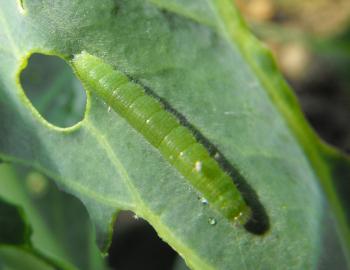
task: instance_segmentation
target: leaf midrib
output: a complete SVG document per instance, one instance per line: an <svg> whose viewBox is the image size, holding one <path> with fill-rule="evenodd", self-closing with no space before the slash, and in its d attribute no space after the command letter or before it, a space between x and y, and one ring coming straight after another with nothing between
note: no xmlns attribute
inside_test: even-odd
<svg viewBox="0 0 350 270"><path fill-rule="evenodd" d="M130 193L133 197L136 207L127 209L134 211L138 215L148 221L153 227L157 229L157 233L165 240L168 241L179 254L184 254L188 255L191 260L190 265L195 265L197 269L210 270L214 270L215 268L206 263L204 263L202 258L197 255L193 250L183 243L184 242L179 241L179 237L172 233L171 229L164 225L164 224L159 216L153 213L153 212L143 201L137 189L133 184L126 170L120 161L117 157L110 144L107 138L102 135L92 123L91 121L86 121L85 125L88 129L91 132L107 154L107 155L114 165L116 169L121 175L122 180L126 185L129 189Z"/></svg>

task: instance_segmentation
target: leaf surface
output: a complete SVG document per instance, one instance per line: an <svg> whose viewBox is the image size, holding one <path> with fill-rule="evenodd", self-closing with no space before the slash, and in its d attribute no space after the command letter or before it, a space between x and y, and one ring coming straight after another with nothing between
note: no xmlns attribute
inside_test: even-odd
<svg viewBox="0 0 350 270"><path fill-rule="evenodd" d="M4 160L28 164L52 177L60 187L78 197L85 204L95 225L100 247L107 248L113 218L120 209L128 209L147 220L157 231L160 236L185 258L187 264L194 269L274 269L279 266L291 269L316 269L321 262L322 242L328 232L324 226L326 219L332 225L334 216L326 205L331 204L347 245L349 237L347 221L343 206L346 202L337 196L333 183L347 182L349 171L349 159L322 144L306 123L292 94L278 72L269 54L249 33L229 0L187 1L182 0L172 1L159 0L139 1L72 1L24 0L22 9L19 2L0 0L0 113L1 117L0 156ZM257 206L255 212L266 232L262 235L254 234L242 226L235 226L209 207L203 206L198 199L198 192L137 132L122 118L114 112L108 112L108 106L93 94L88 94L85 118L73 128L60 129L46 122L35 109L24 94L18 77L31 53L36 52L57 55L67 60L84 50L98 57L141 83L167 102L223 154L231 166L243 176L242 182L249 190L246 195ZM334 236L333 241L338 242L333 224L330 229ZM216 220L214 227L207 221L212 218Z"/></svg>

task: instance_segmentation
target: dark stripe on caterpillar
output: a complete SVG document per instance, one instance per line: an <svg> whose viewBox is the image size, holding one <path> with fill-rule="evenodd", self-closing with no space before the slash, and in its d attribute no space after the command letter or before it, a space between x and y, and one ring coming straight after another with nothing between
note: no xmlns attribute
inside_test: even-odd
<svg viewBox="0 0 350 270"><path fill-rule="evenodd" d="M208 204L233 223L245 224L251 216L251 210L229 175L196 137L192 130L183 124L181 120L172 112L167 109L161 101L148 93L145 88L131 80L123 73L115 69L98 58L87 53L83 52L73 58L72 63L80 79L85 83L116 112L126 119L129 124L144 136L147 141L160 151L163 157L179 171L206 200Z"/></svg>

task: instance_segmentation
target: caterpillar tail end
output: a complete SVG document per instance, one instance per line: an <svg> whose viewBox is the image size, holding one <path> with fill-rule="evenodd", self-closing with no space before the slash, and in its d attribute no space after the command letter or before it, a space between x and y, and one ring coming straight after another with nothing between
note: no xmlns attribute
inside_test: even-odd
<svg viewBox="0 0 350 270"><path fill-rule="evenodd" d="M231 216L231 220L234 224L245 225L246 225L252 217L252 211L250 207L246 205L244 205L241 210L238 214L232 217Z"/></svg>

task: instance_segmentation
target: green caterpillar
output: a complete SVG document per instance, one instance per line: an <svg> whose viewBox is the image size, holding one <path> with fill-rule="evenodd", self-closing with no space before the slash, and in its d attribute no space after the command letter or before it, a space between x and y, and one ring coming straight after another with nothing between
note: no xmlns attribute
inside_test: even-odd
<svg viewBox="0 0 350 270"><path fill-rule="evenodd" d="M211 157L208 151L196 138L192 131L181 123L177 116L165 109L163 104L154 97L148 94L142 86L132 81L124 74L105 63L100 59L85 52L75 56L72 62L78 76L85 83L116 112L126 119L129 124L144 136L147 141L160 151L163 157L171 164L203 195L204 201L232 222L241 224L245 224L251 216L251 211L229 175L219 165L215 158Z"/></svg>

